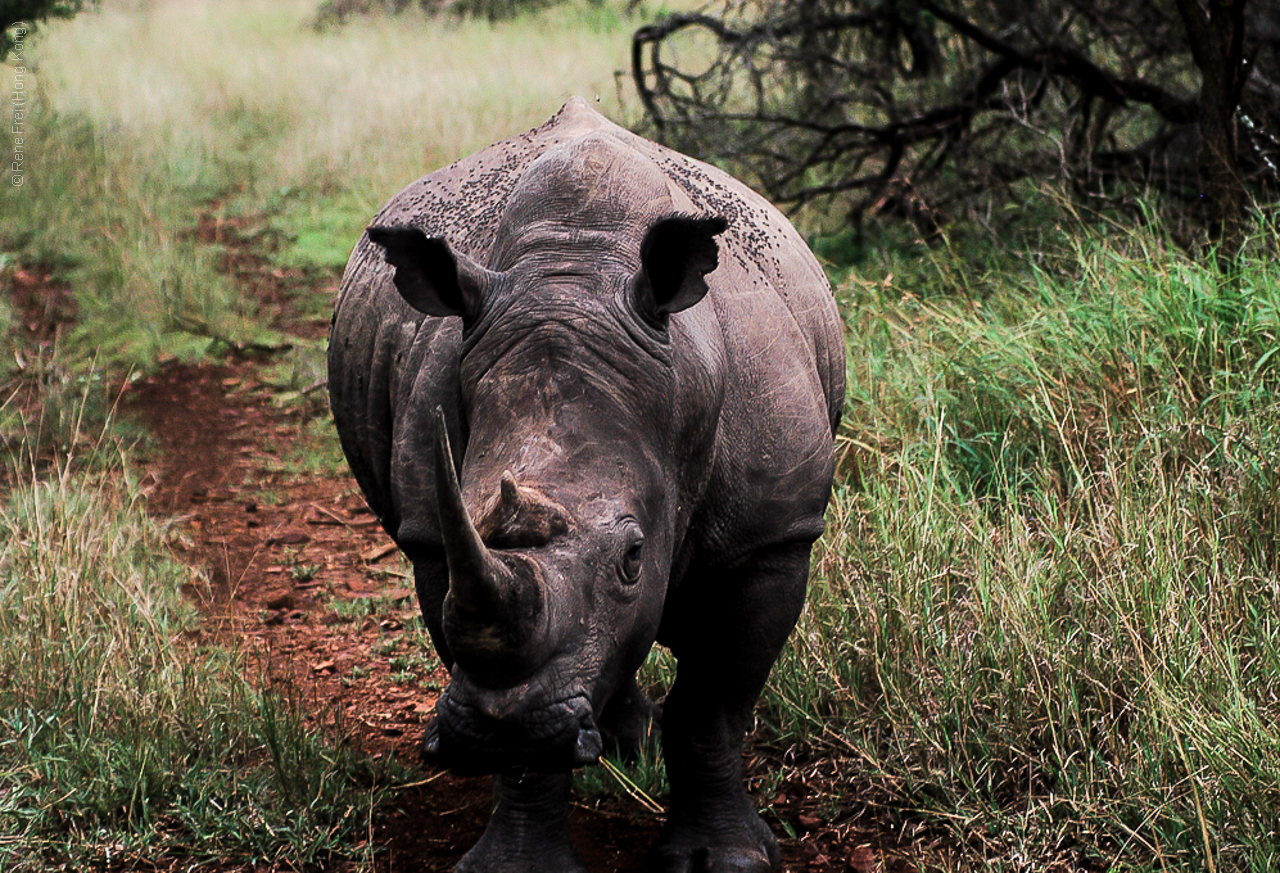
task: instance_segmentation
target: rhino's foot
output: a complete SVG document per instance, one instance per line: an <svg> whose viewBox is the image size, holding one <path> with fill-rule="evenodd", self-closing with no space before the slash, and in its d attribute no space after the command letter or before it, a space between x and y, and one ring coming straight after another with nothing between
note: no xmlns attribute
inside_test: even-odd
<svg viewBox="0 0 1280 873"><path fill-rule="evenodd" d="M463 858L455 868L455 873L588 873L588 869L581 857L567 840L550 842L544 839L528 840L526 835L505 834L491 827L480 840Z"/></svg>
<svg viewBox="0 0 1280 873"><path fill-rule="evenodd" d="M752 812L751 820L733 828L714 830L707 828L669 823L651 853L648 866L651 873L773 873L781 868L781 859L776 840L767 826Z"/></svg>
<svg viewBox="0 0 1280 873"><path fill-rule="evenodd" d="M567 821L569 791L572 774L556 774L500 775L495 777L495 803L493 815L479 842L464 856L455 869L456 873L588 873L585 863L570 842Z"/></svg>

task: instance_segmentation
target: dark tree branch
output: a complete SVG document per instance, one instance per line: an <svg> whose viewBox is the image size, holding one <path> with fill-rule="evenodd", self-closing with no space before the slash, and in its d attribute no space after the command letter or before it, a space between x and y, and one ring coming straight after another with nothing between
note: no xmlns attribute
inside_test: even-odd
<svg viewBox="0 0 1280 873"><path fill-rule="evenodd" d="M1077 48L1049 43L1030 55L983 31L967 19L928 0L920 0L922 8L927 9L962 35L970 39L987 50L1013 61L1024 69L1041 70L1070 79L1089 95L1122 105L1128 100L1150 105L1168 121L1178 124L1194 123L1198 110L1195 102L1175 95L1152 83L1137 79L1128 79L1114 76L1090 61ZM1193 4L1196 0L1179 0Z"/></svg>
<svg viewBox="0 0 1280 873"><path fill-rule="evenodd" d="M1192 55L1202 74L1200 98L1200 127L1202 139L1202 168L1214 214L1212 232L1227 260L1233 260L1243 244L1243 225L1247 194L1238 166L1239 140L1235 116L1248 72L1243 49L1245 0L1208 0L1204 8L1195 0L1178 0L1178 7L1187 30Z"/></svg>
<svg viewBox="0 0 1280 873"><path fill-rule="evenodd" d="M1023 0L993 4L968 0L726 0L722 14L693 13L670 16L634 33L631 76L658 137L691 152L735 161L777 202L795 206L838 197L853 218L899 207L934 221L942 209L1013 196L1011 186L1025 179L1058 177L1084 198L1123 201L1155 184L1195 205L1199 198L1184 185L1194 161L1194 124L1211 133L1205 94L1178 93L1176 86L1203 58L1242 51L1241 30L1223 31L1235 41L1203 44L1193 53L1180 29L1179 2L1200 9L1197 0ZM1230 98L1226 120L1234 131L1234 109L1243 93L1250 105L1251 174L1237 173L1240 179L1275 173L1280 144L1280 101L1268 100L1280 79L1280 43L1273 49L1249 54L1258 62L1236 66L1222 93ZM685 68L670 47L694 33L720 47L709 58L699 47L697 68ZM1198 0L1237 16L1247 0ZM1280 0L1251 0L1269 7L1280 16Z"/></svg>

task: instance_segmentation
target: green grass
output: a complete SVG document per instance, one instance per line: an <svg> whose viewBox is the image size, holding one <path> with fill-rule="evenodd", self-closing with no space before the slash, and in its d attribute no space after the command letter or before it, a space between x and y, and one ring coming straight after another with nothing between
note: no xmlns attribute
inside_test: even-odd
<svg viewBox="0 0 1280 873"><path fill-rule="evenodd" d="M329 607L343 622L351 622L367 618L389 617L398 621L405 617L406 609L402 602L391 596L372 596L353 599L338 598L329 602ZM417 621L416 616L412 621Z"/></svg>
<svg viewBox="0 0 1280 873"><path fill-rule="evenodd" d="M626 760L612 754L603 755L598 764L574 772L573 790L576 797L585 802L607 800L628 809L634 809L637 814L661 814L665 812L670 788L660 747L655 744L652 748L643 748L636 760Z"/></svg>
<svg viewBox="0 0 1280 873"><path fill-rule="evenodd" d="M341 742L339 724L318 731L303 724L304 704L286 694L248 681L249 667L235 651L205 642L189 592L207 584L197 572L169 557L166 530L146 515L140 488L117 456L117 467L97 463L92 471L67 458L52 464L19 464L0 511L0 869L43 870L66 864L77 868L173 854L186 858L309 865L362 855L351 844L367 825L385 775Z"/></svg>
<svg viewBox="0 0 1280 873"><path fill-rule="evenodd" d="M1280 334L1280 272L1266 252L1249 260L1235 285L1148 234L1113 231L1107 240L1084 234L1050 267L987 276L982 296L902 297L881 282L842 287L850 336L850 403L841 437L844 456L807 612L765 695L766 736L771 744L849 760L850 788L868 784L894 817L961 845L967 868L1046 869L1055 861L1127 869L1266 870L1280 853L1274 823L1280 815L1280 576L1280 379L1274 365Z"/></svg>
<svg viewBox="0 0 1280 873"><path fill-rule="evenodd" d="M20 391L9 395L0 405L0 444L11 463L0 462L0 483L13 481L17 465L15 458L47 458L55 454L75 453L79 464L96 467L118 462L117 443L138 447L146 443L148 436L134 423L117 419L113 414L114 400L102 370L69 366L58 354L43 354L28 349L25 358L28 384L38 386L34 403L19 402ZM0 349L5 336L0 333Z"/></svg>
<svg viewBox="0 0 1280 873"><path fill-rule="evenodd" d="M599 99L608 115L624 115L612 74L626 65L627 38L633 23L610 7L583 2L498 24L466 19L438 22L413 14L358 19L340 29L318 33L306 26L317 5L309 0L241 0L231 3L156 4L145 11L109 2L102 13L51 26L33 49L47 106L88 119L95 128L110 126L144 166L157 167L199 186L241 214L269 214L291 241L280 255L284 263L341 268L364 224L392 193L426 172L547 119L572 93ZM131 45L127 62L116 48ZM42 171L37 159L31 178Z"/></svg>
<svg viewBox="0 0 1280 873"><path fill-rule="evenodd" d="M83 359L94 358L115 367L148 366L167 358L195 359L235 343L271 341L269 333L257 323L255 307L215 270L216 251L192 238L197 203L206 196L200 187L174 188L174 179L136 165L126 156L130 143L99 136L83 117L44 111L32 147L42 156L19 195L6 190L0 221L0 246L25 263L52 267L60 281L72 284L79 313L66 350Z"/></svg>

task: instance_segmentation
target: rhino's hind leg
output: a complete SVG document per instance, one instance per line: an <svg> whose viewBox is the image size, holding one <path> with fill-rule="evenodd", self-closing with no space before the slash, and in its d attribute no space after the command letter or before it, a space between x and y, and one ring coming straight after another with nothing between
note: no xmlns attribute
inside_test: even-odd
<svg viewBox="0 0 1280 873"><path fill-rule="evenodd" d="M780 869L780 855L775 837L755 810L744 789L742 774L742 742L751 721L751 712L773 664L794 625L803 604L811 544L805 543L770 550L699 586L698 601L679 604L680 624L666 636L678 660L677 679L663 706L662 727L663 748L671 789L671 806L668 821L650 856L650 868L657 873L767 873Z"/></svg>
<svg viewBox="0 0 1280 873"><path fill-rule="evenodd" d="M568 828L568 804L572 773L555 774L495 775L495 803L491 819L479 842L464 856L455 869L457 873L588 873L585 864L570 842Z"/></svg>

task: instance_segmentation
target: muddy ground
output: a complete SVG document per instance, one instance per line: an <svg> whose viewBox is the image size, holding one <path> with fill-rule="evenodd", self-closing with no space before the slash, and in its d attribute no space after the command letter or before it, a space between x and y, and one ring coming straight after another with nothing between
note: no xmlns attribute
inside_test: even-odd
<svg viewBox="0 0 1280 873"><path fill-rule="evenodd" d="M377 867L386 873L448 871L480 836L490 808L489 778L459 778L416 763L419 738L446 676L406 630L403 618L415 607L408 569L369 512L354 482L343 469L300 462L313 447L316 416L324 416L322 384L307 386L286 405L266 374L285 349L274 349L229 350L218 360L192 366L172 362L119 388L119 413L144 425L151 437L144 459L151 513L177 523L176 553L211 579L210 591L192 591L209 617L210 631L251 652L250 662L263 680L286 687L303 701L318 723L337 724L372 754L412 763L419 769L376 819ZM830 802L833 785L848 790L847 775L818 761L804 778L789 779L758 800L781 838L786 871L914 871L893 837L877 832L867 810ZM323 339L328 319L306 315L298 301L336 293L336 279L280 271L236 226L204 218L197 232L203 240L225 246L222 268L258 299L283 334L303 341ZM635 801L576 802L570 819L574 841L593 871L639 871L662 818ZM32 343L52 342L75 315L69 293L38 271L19 271L8 284ZM762 775L778 765L767 754L748 752L748 770ZM405 662L417 671L407 681Z"/></svg>

